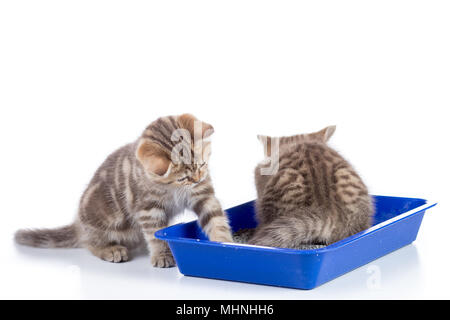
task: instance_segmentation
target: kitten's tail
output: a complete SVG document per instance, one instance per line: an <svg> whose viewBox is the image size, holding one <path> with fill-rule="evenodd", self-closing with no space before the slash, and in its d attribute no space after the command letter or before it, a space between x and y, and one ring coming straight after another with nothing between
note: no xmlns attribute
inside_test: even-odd
<svg viewBox="0 0 450 320"><path fill-rule="evenodd" d="M248 244L273 247L288 248L296 248L300 245L322 243L316 236L313 236L312 228L313 228L310 221L299 217L280 217L267 224L261 225L257 227L253 236L249 239Z"/></svg>
<svg viewBox="0 0 450 320"><path fill-rule="evenodd" d="M77 229L75 223L70 225L61 227L53 229L26 229L18 230L15 234L15 240L18 244L29 246L43 248L74 248L79 247L78 234Z"/></svg>

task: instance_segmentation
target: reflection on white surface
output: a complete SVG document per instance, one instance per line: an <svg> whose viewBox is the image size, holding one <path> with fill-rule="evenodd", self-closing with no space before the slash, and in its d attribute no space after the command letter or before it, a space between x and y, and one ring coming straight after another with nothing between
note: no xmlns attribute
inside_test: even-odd
<svg viewBox="0 0 450 320"><path fill-rule="evenodd" d="M326 294L328 298L332 298L339 291L345 290L344 294L351 298L401 298L419 292L422 285L422 280L420 262L416 246L413 244L404 247L340 277L319 287L322 294Z"/></svg>
<svg viewBox="0 0 450 320"><path fill-rule="evenodd" d="M15 290L8 293L8 297L25 298L94 299L259 299L274 297L281 299L384 298L405 298L422 291L422 282L420 262L417 250L414 245L409 245L377 260L344 275L315 289L308 291L218 280L187 277L180 274L177 268L159 269L151 267L147 252L143 250L134 252L133 260L126 263L115 264L102 261L83 249L39 249L14 246L15 264L10 267L10 277L6 280L15 282Z"/></svg>

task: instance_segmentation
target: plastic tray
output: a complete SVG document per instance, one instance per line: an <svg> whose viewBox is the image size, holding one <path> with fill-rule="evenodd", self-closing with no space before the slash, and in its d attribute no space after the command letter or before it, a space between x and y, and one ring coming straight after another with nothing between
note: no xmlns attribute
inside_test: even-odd
<svg viewBox="0 0 450 320"><path fill-rule="evenodd" d="M156 238L167 241L170 247L180 271L183 275L211 278L304 289L311 289L378 258L411 243L415 240L425 211L437 204L423 199L380 196L373 196L376 208L374 218L374 224L371 228L320 249L308 250L285 249L241 244L210 242L207 237L200 229L196 221L174 225L156 232ZM254 218L254 200L226 210L233 230L256 227L257 223Z"/></svg>

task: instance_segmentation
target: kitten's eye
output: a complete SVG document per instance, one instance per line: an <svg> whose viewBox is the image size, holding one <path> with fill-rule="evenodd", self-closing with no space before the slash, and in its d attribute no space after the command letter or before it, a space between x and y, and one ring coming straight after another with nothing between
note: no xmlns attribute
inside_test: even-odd
<svg viewBox="0 0 450 320"><path fill-rule="evenodd" d="M202 162L204 163L200 164L199 168L201 168L205 166L206 164L206 162Z"/></svg>
<svg viewBox="0 0 450 320"><path fill-rule="evenodd" d="M187 179L189 177L186 176L178 179L176 180L180 182L181 182Z"/></svg>

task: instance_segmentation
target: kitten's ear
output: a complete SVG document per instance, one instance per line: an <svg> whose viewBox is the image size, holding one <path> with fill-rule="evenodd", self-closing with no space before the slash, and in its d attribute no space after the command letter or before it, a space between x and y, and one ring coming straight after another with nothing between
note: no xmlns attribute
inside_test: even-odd
<svg viewBox="0 0 450 320"><path fill-rule="evenodd" d="M165 175L167 172L171 163L165 152L156 144L146 139L141 139L137 148L136 153L136 157L147 171L154 174L161 176Z"/></svg>
<svg viewBox="0 0 450 320"><path fill-rule="evenodd" d="M334 133L336 129L336 127L334 124L333 126L329 126L313 134L320 140L324 142L327 142L331 137Z"/></svg>
<svg viewBox="0 0 450 320"><path fill-rule="evenodd" d="M211 142L209 141L203 143L202 154L202 159L204 162L208 162L211 154Z"/></svg>
<svg viewBox="0 0 450 320"><path fill-rule="evenodd" d="M258 140L261 142L264 148L264 156L266 157L270 157L271 153L271 144L272 138L268 136L262 135L257 135Z"/></svg>
<svg viewBox="0 0 450 320"><path fill-rule="evenodd" d="M194 137L195 129L195 125L201 126L201 134L203 139L207 138L213 134L214 130L213 126L207 123L201 121L191 114L183 114L179 116L178 117L178 121L181 127L188 130L190 133L192 137Z"/></svg>

